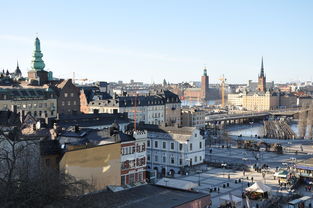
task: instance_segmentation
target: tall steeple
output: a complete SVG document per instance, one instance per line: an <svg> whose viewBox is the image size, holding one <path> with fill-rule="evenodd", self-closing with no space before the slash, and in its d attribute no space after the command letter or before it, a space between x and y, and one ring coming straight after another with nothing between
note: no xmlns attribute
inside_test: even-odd
<svg viewBox="0 0 313 208"><path fill-rule="evenodd" d="M33 70L38 71L43 71L43 70L45 67L44 61L42 60L43 54L41 52L40 45L40 41L38 37L36 37L35 44L35 50L33 54L33 58L31 66Z"/></svg>
<svg viewBox="0 0 313 208"><path fill-rule="evenodd" d="M264 72L263 58L262 56L261 65L261 72L258 78L258 88L257 86L258 91L266 92L266 78Z"/></svg>
<svg viewBox="0 0 313 208"><path fill-rule="evenodd" d="M261 66L261 70L260 77L264 77L265 76L264 73L264 68L263 61L263 57L262 55Z"/></svg>
<svg viewBox="0 0 313 208"><path fill-rule="evenodd" d="M17 60L17 66L15 72L15 73L16 76L20 76L22 74L20 68L19 69L19 64Z"/></svg>

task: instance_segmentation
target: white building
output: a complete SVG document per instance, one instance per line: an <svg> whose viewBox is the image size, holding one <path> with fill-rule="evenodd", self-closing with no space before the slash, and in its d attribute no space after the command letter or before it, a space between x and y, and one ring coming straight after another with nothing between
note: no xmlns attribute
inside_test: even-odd
<svg viewBox="0 0 313 208"><path fill-rule="evenodd" d="M153 127L151 126L144 128L148 130L147 153L147 167L149 171L155 170L163 176L170 174L179 173L187 166L191 166L196 165L203 163L205 156L205 142L203 137L200 133L200 130L193 127L183 127L179 128L175 127Z"/></svg>

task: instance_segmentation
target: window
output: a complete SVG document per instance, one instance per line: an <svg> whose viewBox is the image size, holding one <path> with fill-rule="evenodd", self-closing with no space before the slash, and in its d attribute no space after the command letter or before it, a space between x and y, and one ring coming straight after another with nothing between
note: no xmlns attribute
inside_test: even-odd
<svg viewBox="0 0 313 208"><path fill-rule="evenodd" d="M199 160L202 161L202 156L201 157L200 155Z"/></svg>
<svg viewBox="0 0 313 208"><path fill-rule="evenodd" d="M158 155L155 155L155 160L157 163L158 159Z"/></svg>
<svg viewBox="0 0 313 208"><path fill-rule="evenodd" d="M166 158L167 157L163 156L163 163L166 163Z"/></svg>
<svg viewBox="0 0 313 208"><path fill-rule="evenodd" d="M158 141L155 141L155 148L158 148Z"/></svg>
<svg viewBox="0 0 313 208"><path fill-rule="evenodd" d="M65 104L64 100L63 102L62 100L62 106L66 105Z"/></svg>
<svg viewBox="0 0 313 208"><path fill-rule="evenodd" d="M195 162L197 162L197 156L195 156Z"/></svg>
<svg viewBox="0 0 313 208"><path fill-rule="evenodd" d="M197 134L195 132L195 137L197 137Z"/></svg>
<svg viewBox="0 0 313 208"><path fill-rule="evenodd" d="M150 161L150 155L147 155L147 160Z"/></svg>
<svg viewBox="0 0 313 208"><path fill-rule="evenodd" d="M174 143L172 141L171 146L171 150L174 150Z"/></svg>
<svg viewBox="0 0 313 208"><path fill-rule="evenodd" d="M150 147L150 140L147 141L147 146Z"/></svg>
<svg viewBox="0 0 313 208"><path fill-rule="evenodd" d="M183 144L179 144L179 150L181 151L183 148Z"/></svg>
<svg viewBox="0 0 313 208"><path fill-rule="evenodd" d="M64 97L68 97L68 93L64 93Z"/></svg>
<svg viewBox="0 0 313 208"><path fill-rule="evenodd" d="M192 151L192 143L190 143L190 151Z"/></svg>
<svg viewBox="0 0 313 208"><path fill-rule="evenodd" d="M171 164L174 164L174 157L171 157Z"/></svg>
<svg viewBox="0 0 313 208"><path fill-rule="evenodd" d="M37 106L37 104L35 102L33 105L33 108L36 108Z"/></svg>
<svg viewBox="0 0 313 208"><path fill-rule="evenodd" d="M163 149L166 149L166 142L163 142Z"/></svg>
<svg viewBox="0 0 313 208"><path fill-rule="evenodd" d="M69 100L68 103L69 107L71 104L71 102Z"/></svg>
<svg viewBox="0 0 313 208"><path fill-rule="evenodd" d="M74 93L71 93L71 97L74 97Z"/></svg>
<svg viewBox="0 0 313 208"><path fill-rule="evenodd" d="M76 105L76 101L73 101L73 105Z"/></svg>
<svg viewBox="0 0 313 208"><path fill-rule="evenodd" d="M180 157L179 162L179 164L182 165L182 159Z"/></svg>
<svg viewBox="0 0 313 208"><path fill-rule="evenodd" d="M202 149L202 142L199 143L199 148Z"/></svg>

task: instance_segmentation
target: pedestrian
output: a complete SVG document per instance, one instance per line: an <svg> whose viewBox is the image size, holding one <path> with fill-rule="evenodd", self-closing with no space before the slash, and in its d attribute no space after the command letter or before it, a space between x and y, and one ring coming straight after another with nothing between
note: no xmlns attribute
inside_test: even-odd
<svg viewBox="0 0 313 208"><path fill-rule="evenodd" d="M228 180L230 180L230 174L228 174Z"/></svg>
<svg viewBox="0 0 313 208"><path fill-rule="evenodd" d="M218 186L217 192L218 190L218 194L220 192L220 188Z"/></svg>
<svg viewBox="0 0 313 208"><path fill-rule="evenodd" d="M253 184L253 177L251 177L251 180Z"/></svg>
<svg viewBox="0 0 313 208"><path fill-rule="evenodd" d="M251 186L250 185L249 181L247 184L247 187Z"/></svg>

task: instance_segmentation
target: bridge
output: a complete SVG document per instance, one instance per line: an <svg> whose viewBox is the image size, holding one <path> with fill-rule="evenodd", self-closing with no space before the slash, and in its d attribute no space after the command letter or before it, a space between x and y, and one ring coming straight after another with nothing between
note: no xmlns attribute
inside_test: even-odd
<svg viewBox="0 0 313 208"><path fill-rule="evenodd" d="M269 117L270 116L293 116L301 112L308 111L308 109L305 109L294 108L290 109L282 109L274 110L263 112L255 112L236 114L219 114L207 115L206 118L206 122L208 125L217 124L226 124L239 123L243 123L258 120L262 120Z"/></svg>

